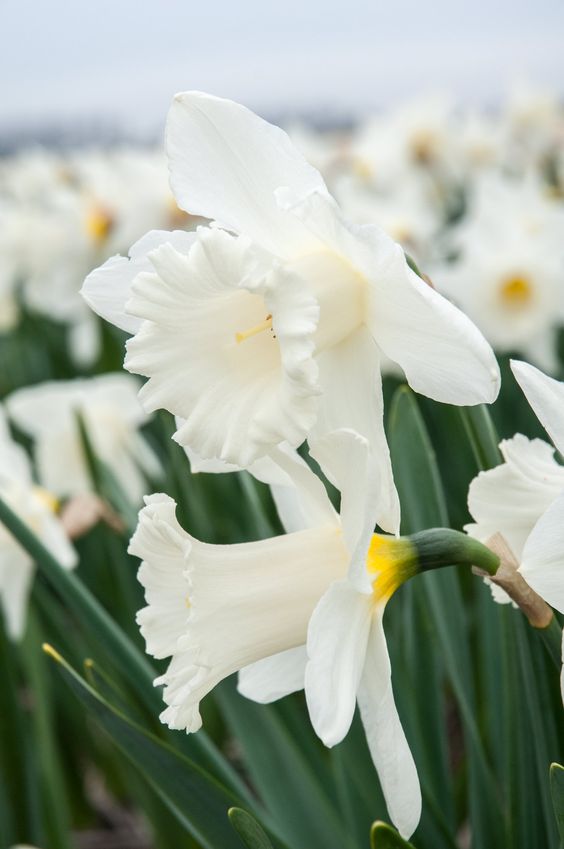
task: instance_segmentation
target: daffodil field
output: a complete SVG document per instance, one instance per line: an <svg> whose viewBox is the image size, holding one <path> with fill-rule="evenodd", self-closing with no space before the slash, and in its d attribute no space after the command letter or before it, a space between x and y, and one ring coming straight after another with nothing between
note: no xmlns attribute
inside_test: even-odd
<svg viewBox="0 0 564 849"><path fill-rule="evenodd" d="M13 150L0 163L0 849L402 849L556 849L564 844L564 684L562 669L564 591L564 106L544 91L520 90L497 110L475 109L434 97L407 102L344 129L271 124L242 105L200 92L177 93L169 109L163 150L127 145Z"/></svg>

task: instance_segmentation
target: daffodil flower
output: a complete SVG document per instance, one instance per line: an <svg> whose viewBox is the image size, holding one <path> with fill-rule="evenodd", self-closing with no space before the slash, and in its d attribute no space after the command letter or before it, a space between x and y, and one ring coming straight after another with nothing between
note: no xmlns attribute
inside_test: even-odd
<svg viewBox="0 0 564 849"><path fill-rule="evenodd" d="M420 815L420 793L416 770L394 705L390 666L382 623L385 604L396 587L417 571L415 552L409 541L373 534L378 493L368 441L351 431L343 430L321 439L314 455L327 463L341 490L341 515L336 514L321 482L300 459L288 452L274 451L273 460L298 492L305 529L267 540L228 546L207 545L194 539L176 522L174 501L165 495L148 496L129 550L142 559L138 580L144 585L147 605L137 616L149 653L158 658L172 657L168 669L156 683L163 684L166 708L160 718L171 727L195 731L201 726L199 702L219 681L241 668L249 673L239 686L244 694L265 702L304 687L314 727L327 745L334 745L347 734L357 696L370 747L394 822L406 836L414 830Z"/></svg>
<svg viewBox="0 0 564 849"><path fill-rule="evenodd" d="M343 427L354 429L370 440L379 466L380 496L377 519L384 530L398 531L399 508L384 431L380 368L381 351L402 367L412 388L440 401L464 405L493 401L499 389L499 373L492 351L471 322L410 270L400 247L375 226L347 225L321 178L294 147L286 134L240 105L195 91L177 95L169 113L166 137L172 189L180 209L213 220L212 228L201 228L181 246L166 241L143 257L138 245L130 262L115 258L86 278L83 296L100 315L136 333L127 345L126 368L149 378L140 395L147 410L163 407L185 420L174 438L205 458L216 458L245 467L283 441L293 446ZM142 264L152 267L137 273Z"/></svg>
<svg viewBox="0 0 564 849"><path fill-rule="evenodd" d="M11 439L2 408L0 410L0 494L7 504L24 521L64 568L70 569L76 565L77 557L56 514L57 500L51 493L34 485L29 462L24 450ZM8 636L13 640L18 640L24 635L28 598L35 569L34 561L6 529L0 525L0 603Z"/></svg>
<svg viewBox="0 0 564 849"><path fill-rule="evenodd" d="M476 523L466 527L467 532L484 541L498 531L502 534L519 564L518 571L533 590L553 608L564 614L564 467L554 459L554 448L564 455L564 384L544 374L532 365L518 361L511 361L512 370L530 405L552 441L551 445L539 439L530 440L519 434L500 444L505 462L494 469L480 473L471 484L468 498L469 510ZM494 597L501 604L510 600L501 588L495 588ZM562 685L564 699L564 675Z"/></svg>
<svg viewBox="0 0 564 849"><path fill-rule="evenodd" d="M159 464L156 456L138 430L148 419L137 398L139 386L136 379L126 374L109 374L92 378L67 381L50 381L15 391L6 400L6 407L11 418L20 429L34 439L38 473L41 484L58 496L64 497L90 491L92 486L86 458L84 454L77 417L82 415L95 455L110 468L126 494L135 505L139 503L146 488L146 481L143 472L155 477L159 475Z"/></svg>

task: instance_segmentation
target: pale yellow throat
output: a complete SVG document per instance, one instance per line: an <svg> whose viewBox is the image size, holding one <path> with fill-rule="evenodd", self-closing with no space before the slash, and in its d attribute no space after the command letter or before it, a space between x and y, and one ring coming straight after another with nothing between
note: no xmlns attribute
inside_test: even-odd
<svg viewBox="0 0 564 849"><path fill-rule="evenodd" d="M272 315L270 314L266 316L264 321L245 331L235 333L235 339L238 344L267 330L272 330Z"/></svg>
<svg viewBox="0 0 564 849"><path fill-rule="evenodd" d="M515 309L523 308L529 304L533 297L533 287L529 279L524 276L515 275L504 280L500 288L500 296L504 305L510 308Z"/></svg>

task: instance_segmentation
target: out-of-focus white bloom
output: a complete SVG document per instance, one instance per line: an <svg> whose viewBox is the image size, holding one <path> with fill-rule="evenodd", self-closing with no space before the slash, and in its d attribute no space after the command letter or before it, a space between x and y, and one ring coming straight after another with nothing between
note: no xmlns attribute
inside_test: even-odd
<svg viewBox="0 0 564 849"><path fill-rule="evenodd" d="M473 319L498 352L522 352L546 370L553 371L556 366L556 331L564 321L564 251L562 245L562 234L564 230L564 208L551 200L536 180L515 181L492 176L483 176L476 184L469 216L452 235L451 244L460 254L455 262L433 268L430 273L437 288L452 299Z"/></svg>
<svg viewBox="0 0 564 849"><path fill-rule="evenodd" d="M77 415L82 417L96 456L107 465L133 503L138 504L146 487L145 473L155 477L159 474L158 460L138 429L148 420L137 399L139 384L135 378L122 374L110 374L94 378L49 382L15 391L5 401L10 416L20 429L35 439L35 455L38 473L41 484L58 496L68 496L91 490L92 484L82 446Z"/></svg>
<svg viewBox="0 0 564 849"><path fill-rule="evenodd" d="M156 682L163 684L167 707L160 718L172 727L195 731L201 726L199 702L223 677L244 668L240 686L245 695L266 702L304 686L313 725L326 744L332 747L347 735L357 698L371 753L379 774L391 818L405 837L411 835L419 820L421 800L416 770L394 703L389 660L382 623L385 604L395 589L411 575L409 542L372 534L379 495L367 441L350 431L340 431L321 439L314 450L341 490L341 517L336 515L321 483L304 464L287 453L274 451L271 456L298 491L307 528L281 537L231 546L204 545L185 532L176 521L174 501L163 494L147 497L129 551L143 560L139 572L148 605L137 616L149 653L158 658L172 657L166 673Z"/></svg>
<svg viewBox="0 0 564 849"><path fill-rule="evenodd" d="M353 138L349 152L354 168L359 177L382 189L393 189L397 182L404 179L418 169L439 169L446 177L450 171L455 151L455 137L452 131L452 106L449 99L440 95L420 98L407 103L390 113L377 116L359 129Z"/></svg>
<svg viewBox="0 0 564 849"><path fill-rule="evenodd" d="M520 434L500 444L505 462L491 470L480 473L471 484L468 498L469 510L476 523L465 527L470 534L484 541L498 531L502 534L520 565L519 571L530 586L551 606L564 613L564 467L554 459L554 447L564 455L564 385L524 362L512 361L512 370L536 415L552 440L553 446L539 439L530 440ZM506 594L498 590L495 596L497 601L508 601Z"/></svg>
<svg viewBox="0 0 564 849"><path fill-rule="evenodd" d="M56 500L52 494L34 485L29 462L24 450L10 436L3 410L0 408L0 496L8 505L27 525L64 568L70 569L76 565L77 557L55 512ZM24 634L28 598L35 568L33 560L5 528L0 525L0 600L7 632L11 639L18 640Z"/></svg>
<svg viewBox="0 0 564 849"><path fill-rule="evenodd" d="M140 395L147 410L165 407L185 421L175 438L201 456L246 466L281 442L296 446L309 434L317 436L340 427L352 427L372 441L380 462L381 500L378 521L384 529L397 530L399 510L383 428L379 360L380 349L403 368L411 387L439 400L463 404L494 400L500 378L493 354L472 324L411 271L400 247L375 226L352 227L343 220L319 173L305 162L284 133L236 103L198 93L178 94L167 119L167 148L173 187L179 206L224 226L199 229L191 246L163 244L143 259L138 245L129 267L115 259L87 277L83 293L93 308L122 327L136 316L140 327L128 345L126 368L149 378ZM118 315L108 308L110 279L117 279L122 299L130 286L131 296ZM153 273L136 273L148 260Z"/></svg>

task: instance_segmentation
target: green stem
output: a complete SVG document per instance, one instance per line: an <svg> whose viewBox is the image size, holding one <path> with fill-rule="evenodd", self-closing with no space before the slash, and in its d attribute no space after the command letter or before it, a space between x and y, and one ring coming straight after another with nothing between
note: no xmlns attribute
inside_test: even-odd
<svg viewBox="0 0 564 849"><path fill-rule="evenodd" d="M499 557L486 546L464 533L450 529L442 528L435 528L412 534L409 539L416 549L420 571L427 571L448 566L464 565L477 567L491 575L495 575L500 562Z"/></svg>

